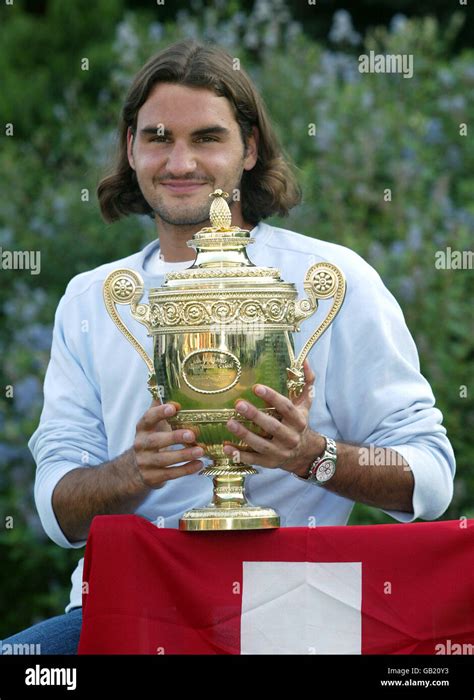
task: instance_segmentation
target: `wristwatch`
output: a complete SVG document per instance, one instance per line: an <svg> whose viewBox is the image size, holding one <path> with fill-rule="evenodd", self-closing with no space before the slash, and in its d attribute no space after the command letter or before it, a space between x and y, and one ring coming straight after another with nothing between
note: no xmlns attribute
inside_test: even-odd
<svg viewBox="0 0 474 700"><path fill-rule="evenodd" d="M337 461L337 448L336 443L332 438L322 435L326 441L326 445L324 453L313 461L310 466L306 477L301 477L295 474L296 477L317 485L322 485L329 481L335 474Z"/></svg>

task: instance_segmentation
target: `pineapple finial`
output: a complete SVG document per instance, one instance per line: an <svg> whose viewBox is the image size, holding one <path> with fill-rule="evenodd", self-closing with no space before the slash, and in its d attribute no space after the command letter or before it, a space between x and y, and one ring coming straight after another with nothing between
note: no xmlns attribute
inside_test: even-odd
<svg viewBox="0 0 474 700"><path fill-rule="evenodd" d="M210 219L212 227L220 228L224 228L228 229L230 227L232 219L230 209L225 198L230 195L219 188L209 195L209 197L213 198L210 209Z"/></svg>

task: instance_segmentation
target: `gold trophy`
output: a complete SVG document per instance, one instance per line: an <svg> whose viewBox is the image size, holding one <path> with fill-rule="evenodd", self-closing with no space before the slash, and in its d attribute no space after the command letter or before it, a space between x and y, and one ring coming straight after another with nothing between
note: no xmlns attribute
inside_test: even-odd
<svg viewBox="0 0 474 700"><path fill-rule="evenodd" d="M246 247L254 242L249 231L231 225L231 213L226 201L227 193L217 188L211 195L210 227L202 228L187 245L196 249L197 255L193 264L185 270L168 273L163 286L149 290L149 304L140 303L144 293L144 284L140 275L131 269L118 269L109 274L104 283L103 291L106 308L113 321L145 361L149 370L148 387L154 399L177 402L182 408L168 421L173 429L186 428L196 432L196 442L214 462L199 473L213 478L213 497L210 505L185 512L180 521L180 529L190 531L259 529L280 527L279 515L273 509L250 504L245 498L245 476L259 473L250 465L241 463L237 452L232 458L223 452L224 440L246 448L225 426L231 416L261 436L263 430L234 411L234 403L240 398L252 403L261 410L278 418L276 411L253 393L252 388L257 383L264 384L291 398L299 396L304 386L303 362L314 344L334 320L345 298L345 279L336 265L325 262L313 264L306 273L304 286L308 298L298 300L295 285L282 281L278 269L254 266L247 256ZM333 298L329 313L295 358L292 332L298 331L300 323L316 312L319 301ZM153 360L124 324L117 312L115 304L130 305L131 316L146 327L153 340Z"/></svg>

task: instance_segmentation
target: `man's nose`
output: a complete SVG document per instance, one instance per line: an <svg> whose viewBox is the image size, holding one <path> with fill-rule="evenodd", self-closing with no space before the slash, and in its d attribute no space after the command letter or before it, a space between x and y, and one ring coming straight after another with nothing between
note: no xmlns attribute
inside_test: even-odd
<svg viewBox="0 0 474 700"><path fill-rule="evenodd" d="M166 169L171 175L178 176L182 176L194 171L196 167L195 157L191 149L187 144L181 143L176 143L172 145L168 155Z"/></svg>

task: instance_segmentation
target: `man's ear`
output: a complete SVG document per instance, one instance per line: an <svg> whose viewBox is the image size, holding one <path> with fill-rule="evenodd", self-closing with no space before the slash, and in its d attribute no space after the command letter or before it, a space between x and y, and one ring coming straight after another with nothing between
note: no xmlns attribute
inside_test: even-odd
<svg viewBox="0 0 474 700"><path fill-rule="evenodd" d="M252 128L252 134L249 138L247 144L245 153L244 166L244 170L251 170L255 165L258 159L259 141L260 136L258 128L255 124Z"/></svg>
<svg viewBox="0 0 474 700"><path fill-rule="evenodd" d="M127 132L127 155L130 166L134 171L135 169L133 151L134 137L134 133L131 127L128 127Z"/></svg>

